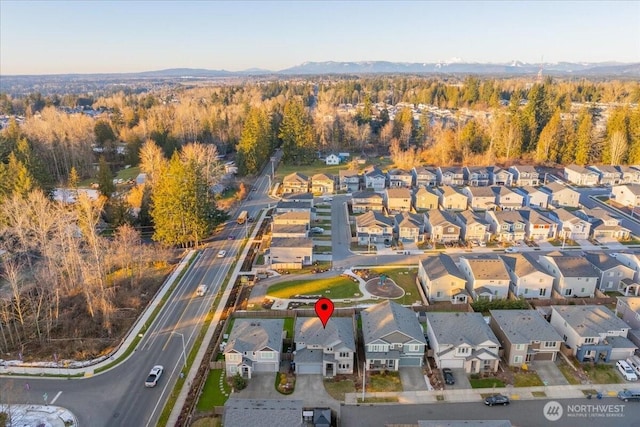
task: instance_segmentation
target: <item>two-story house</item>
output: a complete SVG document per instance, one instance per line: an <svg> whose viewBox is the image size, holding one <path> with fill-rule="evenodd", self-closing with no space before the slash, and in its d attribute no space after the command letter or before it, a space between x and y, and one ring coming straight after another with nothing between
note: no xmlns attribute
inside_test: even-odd
<svg viewBox="0 0 640 427"><path fill-rule="evenodd" d="M552 294L554 277L547 272L532 254L524 253L526 254L516 254L502 255L501 257L510 276L511 288L512 294L518 298L533 299L549 299Z"/></svg>
<svg viewBox="0 0 640 427"><path fill-rule="evenodd" d="M425 230L430 241L437 243L441 243L454 242L460 240L460 226L455 223L455 219L447 212L436 209L432 209L426 215Z"/></svg>
<svg viewBox="0 0 640 427"><path fill-rule="evenodd" d="M511 171L495 166L489 166L488 168L490 176L490 180L489 185L496 186L513 186L513 175Z"/></svg>
<svg viewBox="0 0 640 427"><path fill-rule="evenodd" d="M368 370L387 370L396 371L402 367L421 367L423 363L426 344L423 330L415 312L387 299L386 301L367 308L361 312L361 319L365 353L366 366Z"/></svg>
<svg viewBox="0 0 640 427"><path fill-rule="evenodd" d="M463 168L459 167L438 167L437 172L437 178L440 185L447 186L463 186L465 182L464 179L464 172Z"/></svg>
<svg viewBox="0 0 640 427"><path fill-rule="evenodd" d="M337 317L333 316L324 327L319 318L315 317L297 317L295 325L295 350L293 362L296 374L321 374L325 377L332 377L339 374L353 374L354 358L356 350L354 335L354 322L352 317Z"/></svg>
<svg viewBox="0 0 640 427"><path fill-rule="evenodd" d="M438 368L464 369L466 373L496 372L499 364L499 350L500 344L498 339L485 321L481 313L473 312L426 312L427 334L435 363Z"/></svg>
<svg viewBox="0 0 640 427"><path fill-rule="evenodd" d="M384 208L384 197L379 193L371 191L357 191L352 193L352 209L353 213L361 213L369 211L383 212Z"/></svg>
<svg viewBox="0 0 640 427"><path fill-rule="evenodd" d="M449 255L441 253L437 255L428 257L418 262L418 272L417 277L427 300L431 303L439 301L449 301L453 303L467 303L466 279Z"/></svg>
<svg viewBox="0 0 640 427"><path fill-rule="evenodd" d="M387 243L391 241L393 237L393 220L378 212L369 211L357 217L356 218L356 229L358 244L363 245L367 245L373 243Z"/></svg>
<svg viewBox="0 0 640 427"><path fill-rule="evenodd" d="M517 211L521 217L525 220L525 235L526 239L534 241L543 241L555 238L557 234L557 230L558 226L556 222L545 216L540 214L539 212L533 209L521 209L523 210Z"/></svg>
<svg viewBox="0 0 640 427"><path fill-rule="evenodd" d="M295 172L288 175L283 178L282 189L283 194L292 193L305 193L309 191L310 180L306 175L296 172Z"/></svg>
<svg viewBox="0 0 640 427"><path fill-rule="evenodd" d="M573 305L557 306L553 305L551 309L550 323L563 339L578 361L608 362L612 360L624 359L632 355L637 348L627 337L630 327L605 306L599 305Z"/></svg>
<svg viewBox="0 0 640 427"><path fill-rule="evenodd" d="M339 170L339 186L340 190L348 192L354 192L360 190L360 186L361 178L357 170Z"/></svg>
<svg viewBox="0 0 640 427"><path fill-rule="evenodd" d="M617 297L616 309L615 312L616 316L622 319L630 328L627 336L636 346L640 347L640 297L636 296L634 297Z"/></svg>
<svg viewBox="0 0 640 427"><path fill-rule="evenodd" d="M640 170L636 168L623 165L617 166L617 168L622 174L622 179L621 183L625 184L636 183L640 183Z"/></svg>
<svg viewBox="0 0 640 427"><path fill-rule="evenodd" d="M601 252L587 252L585 257L599 275L597 288L604 292L609 291L618 291L623 289L625 285L625 280L629 281L633 280L635 272L632 268L625 265L618 259L607 253Z"/></svg>
<svg viewBox="0 0 640 427"><path fill-rule="evenodd" d="M600 185L609 186L618 185L622 183L622 173L619 169L612 165L592 165L587 168L591 170L598 174L598 182Z"/></svg>
<svg viewBox="0 0 640 427"><path fill-rule="evenodd" d="M589 262L582 256L569 256L565 255L555 256L547 256L539 256L538 261L545 269L550 274L554 277L554 289L561 297L594 297L598 279L598 275Z"/></svg>
<svg viewBox="0 0 640 427"><path fill-rule="evenodd" d="M270 264L272 269L300 269L313 263L313 240L307 237L301 238L274 238L271 239L269 251Z"/></svg>
<svg viewBox="0 0 640 427"><path fill-rule="evenodd" d="M539 186L541 182L539 173L534 166L528 165L513 165L508 169L512 172L514 179L514 184L521 187L530 186L535 187Z"/></svg>
<svg viewBox="0 0 640 427"><path fill-rule="evenodd" d="M509 366L520 367L524 364L536 361L555 361L563 339L544 317L535 310L490 310L490 327L495 334L504 350L504 358Z"/></svg>
<svg viewBox="0 0 640 427"><path fill-rule="evenodd" d="M579 165L572 164L564 167L564 176L565 180L576 185L583 186L597 186L599 178L599 174L594 171Z"/></svg>
<svg viewBox="0 0 640 427"><path fill-rule="evenodd" d="M412 197L411 190L406 187L397 187L393 188L389 188L385 190L385 197L386 201L387 209L390 214L393 214L401 212L410 212L412 205Z"/></svg>
<svg viewBox="0 0 640 427"><path fill-rule="evenodd" d="M504 242L511 242L524 240L526 235L526 220L516 211L487 211L485 214L485 219L489 225L489 232L494 236L497 241Z"/></svg>
<svg viewBox="0 0 640 427"><path fill-rule="evenodd" d="M621 218L599 207L591 209L585 208L575 212L575 215L588 221L591 225L591 235L594 239L601 240L611 239L620 240L625 240L630 238L631 234L630 230L622 226Z"/></svg>
<svg viewBox="0 0 640 427"><path fill-rule="evenodd" d="M495 205L499 207L504 210L509 210L520 209L523 205L523 196L504 186L493 186L492 189L495 195Z"/></svg>
<svg viewBox="0 0 640 427"><path fill-rule="evenodd" d="M580 205L579 201L580 193L567 186L555 181L542 186L540 190L548 195L548 204L554 207L579 207Z"/></svg>
<svg viewBox="0 0 640 427"><path fill-rule="evenodd" d="M440 205L442 209L458 211L467 209L468 200L468 196L458 191L454 188L448 185L442 187L437 189L440 195Z"/></svg>
<svg viewBox="0 0 640 427"><path fill-rule="evenodd" d="M334 165L339 165L341 160L340 157L335 154L331 153L332 154L327 155L325 159L325 164L333 166Z"/></svg>
<svg viewBox="0 0 640 427"><path fill-rule="evenodd" d="M568 211L563 208L548 212L549 218L558 223L558 238L563 239L570 239L574 240L581 239L588 239L591 231L591 224L587 221L577 216L572 212Z"/></svg>
<svg viewBox="0 0 640 427"><path fill-rule="evenodd" d="M434 187L438 185L438 175L436 167L420 166L415 166L412 170L414 177L414 182L417 187Z"/></svg>
<svg viewBox="0 0 640 427"><path fill-rule="evenodd" d="M413 173L409 172L402 169L392 169L387 172L387 176L389 184L389 188L396 188L400 187L411 188L413 185Z"/></svg>
<svg viewBox="0 0 640 427"><path fill-rule="evenodd" d="M468 197L468 204L470 208L475 211L481 211L492 210L496 208L495 199L495 194L492 187L471 187L467 186L462 189L461 192Z"/></svg>
<svg viewBox="0 0 640 427"><path fill-rule="evenodd" d="M312 193L316 195L333 194L335 190L335 182L334 177L327 174L322 173L313 175L311 179L311 185Z"/></svg>
<svg viewBox="0 0 640 427"><path fill-rule="evenodd" d="M378 167L374 166L366 167L363 173L364 179L365 188L376 192L383 193L386 187L386 176Z"/></svg>
<svg viewBox="0 0 640 427"><path fill-rule="evenodd" d="M459 261L459 266L461 271L465 276L467 280L467 291L476 299L488 299L490 300L507 298L510 285L510 277L503 261L499 258L479 258L461 257Z"/></svg>
<svg viewBox="0 0 640 427"><path fill-rule="evenodd" d="M412 242L416 243L424 241L425 237L425 218L424 214L415 214L407 212L402 212L394 216L394 228L398 241L405 242Z"/></svg>
<svg viewBox="0 0 640 427"><path fill-rule="evenodd" d="M487 242L490 236L489 229L489 225L485 219L478 213L470 211L457 212L456 221L461 226L461 239L467 242Z"/></svg>
<svg viewBox="0 0 640 427"><path fill-rule="evenodd" d="M624 265L633 269L635 273L633 279L635 281L640 281L640 254L635 252L617 252L612 254L617 259L623 263Z"/></svg>
<svg viewBox="0 0 640 427"><path fill-rule="evenodd" d="M618 204L626 207L630 207L634 208L640 206L640 184L627 184L623 185L618 185L611 188L611 198Z"/></svg>
<svg viewBox="0 0 640 427"><path fill-rule="evenodd" d="M438 209L439 203L440 194L434 189L430 187L419 186L415 192L414 197L415 209L419 211L424 210Z"/></svg>
<svg viewBox="0 0 640 427"><path fill-rule="evenodd" d="M547 209L549 202L549 194L544 192L539 188L534 187L530 186L526 186L517 188L513 190L523 196L523 205L527 207L533 207L543 209Z"/></svg>
<svg viewBox="0 0 640 427"><path fill-rule="evenodd" d="M465 183L466 181L467 185L472 187L487 186L490 184L490 173L487 167L465 167L463 168Z"/></svg>
<svg viewBox="0 0 640 427"><path fill-rule="evenodd" d="M280 355L282 350L284 319L245 319L237 318L234 322L229 338L224 348L223 352L225 359L225 369L228 377L239 373L246 378L251 378L254 372L266 372L275 373L279 371L280 361Z"/></svg>

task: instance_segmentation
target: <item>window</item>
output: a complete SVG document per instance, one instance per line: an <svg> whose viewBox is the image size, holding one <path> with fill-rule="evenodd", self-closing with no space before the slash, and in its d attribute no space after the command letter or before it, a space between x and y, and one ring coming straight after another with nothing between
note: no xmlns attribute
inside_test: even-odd
<svg viewBox="0 0 640 427"><path fill-rule="evenodd" d="M457 354L466 354L470 353L470 348L468 347L458 347L456 351Z"/></svg>
<svg viewBox="0 0 640 427"><path fill-rule="evenodd" d="M584 343L587 344L593 344L595 341L596 340L592 337L588 338L585 338Z"/></svg>
<svg viewBox="0 0 640 427"><path fill-rule="evenodd" d="M546 288L541 288L539 294L541 296L545 296L546 294Z"/></svg>
<svg viewBox="0 0 640 427"><path fill-rule="evenodd" d="M340 352L339 355L340 358L345 358L349 357L349 353L347 352Z"/></svg>
<svg viewBox="0 0 640 427"><path fill-rule="evenodd" d="M525 345L523 344L516 344L515 346L516 350L520 350L520 351L525 349Z"/></svg>
<svg viewBox="0 0 640 427"><path fill-rule="evenodd" d="M556 347L556 342L552 341L547 341L549 342L544 342L544 347L547 348L552 348Z"/></svg>
<svg viewBox="0 0 640 427"><path fill-rule="evenodd" d="M581 288L581 293L584 293L585 292L585 288L583 288L585 287Z"/></svg>
<svg viewBox="0 0 640 427"><path fill-rule="evenodd" d="M522 363L522 356L514 356L514 363Z"/></svg>
<svg viewBox="0 0 640 427"><path fill-rule="evenodd" d="M436 294L436 297L439 298L442 296L442 292L440 291L439 290Z"/></svg>
<svg viewBox="0 0 640 427"><path fill-rule="evenodd" d="M572 289L570 288L565 290L565 295L568 296L572 294Z"/></svg>
<svg viewBox="0 0 640 427"><path fill-rule="evenodd" d="M274 359L275 355L273 352L261 352L261 355L262 359Z"/></svg>

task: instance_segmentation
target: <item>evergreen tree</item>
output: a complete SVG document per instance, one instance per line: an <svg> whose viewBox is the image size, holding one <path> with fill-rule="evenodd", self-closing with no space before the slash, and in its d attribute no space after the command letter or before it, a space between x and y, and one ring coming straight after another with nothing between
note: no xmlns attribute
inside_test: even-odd
<svg viewBox="0 0 640 427"><path fill-rule="evenodd" d="M592 138L593 128L592 117L589 111L585 108L581 112L578 118L578 123L575 141L575 146L574 163L580 165L584 165L590 162L592 150Z"/></svg>
<svg viewBox="0 0 640 427"><path fill-rule="evenodd" d="M548 107L547 94L545 85L535 84L529 92L527 105L524 109L523 113L528 125L525 143L524 151L534 151L540 134L546 125L551 114Z"/></svg>
<svg viewBox="0 0 640 427"><path fill-rule="evenodd" d="M540 134L536 150L536 160L539 162L555 162L559 161L559 149L562 139L562 127L560 111L556 110L551 119L544 128Z"/></svg>
<svg viewBox="0 0 640 427"><path fill-rule="evenodd" d="M240 140L237 146L237 164L239 169L239 173L243 175L258 173L267 160L271 150L270 131L268 118L262 109L255 108L251 108L245 121Z"/></svg>
<svg viewBox="0 0 640 427"><path fill-rule="evenodd" d="M629 152L628 163L635 165L640 164L640 104L638 104L631 114L629 124Z"/></svg>
<svg viewBox="0 0 640 427"><path fill-rule="evenodd" d="M116 188L113 182L114 176L112 171L104 156L101 156L99 160L98 171L98 189L100 193L104 196L108 198L115 192Z"/></svg>
<svg viewBox="0 0 640 427"><path fill-rule="evenodd" d="M280 129L279 137L281 138L283 151L283 162L291 164L310 164L315 157L315 138L313 132L313 128L311 119L305 111L303 106L299 99L287 101L284 108L284 114Z"/></svg>

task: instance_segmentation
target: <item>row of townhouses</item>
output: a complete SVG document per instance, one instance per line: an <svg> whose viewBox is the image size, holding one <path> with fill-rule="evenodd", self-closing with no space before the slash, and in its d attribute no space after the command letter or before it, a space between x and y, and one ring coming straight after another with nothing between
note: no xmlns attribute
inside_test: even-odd
<svg viewBox="0 0 640 427"><path fill-rule="evenodd" d="M313 264L313 241L311 237L311 224L316 218L313 195L309 193L293 193L284 195L282 199L278 202L273 213L271 227L272 237L268 256L270 267L274 269L297 269Z"/></svg>

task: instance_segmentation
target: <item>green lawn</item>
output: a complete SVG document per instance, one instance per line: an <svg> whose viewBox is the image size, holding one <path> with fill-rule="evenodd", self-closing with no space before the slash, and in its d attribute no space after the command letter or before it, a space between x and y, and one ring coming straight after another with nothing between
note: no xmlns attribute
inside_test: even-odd
<svg viewBox="0 0 640 427"><path fill-rule="evenodd" d="M286 338L291 339L293 338L294 320L293 318L285 318L284 321L284 325L283 330L287 333Z"/></svg>
<svg viewBox="0 0 640 427"><path fill-rule="evenodd" d="M208 411L213 410L214 407L219 406L224 406L224 404L228 398L231 391L231 387L228 384L225 378L222 378L222 383L223 389L227 394L226 396L221 392L220 385L221 376L223 371L222 369L214 369L210 371L197 404L197 411Z"/></svg>
<svg viewBox="0 0 640 427"><path fill-rule="evenodd" d="M544 384L538 375L534 372L515 372L514 375L514 387L524 387L543 386Z"/></svg>
<svg viewBox="0 0 640 427"><path fill-rule="evenodd" d="M602 364L598 364L594 366L588 365L584 365L583 369L587 374L592 383L597 384L617 384L623 382L621 378L616 371L615 367L611 365Z"/></svg>
<svg viewBox="0 0 640 427"><path fill-rule="evenodd" d="M343 298L353 298L354 294L359 292L359 285L352 280L344 277L339 276L335 277L312 280L297 280L284 282L273 285L267 291L267 295L276 298L290 298L296 295L326 295L336 299Z"/></svg>
<svg viewBox="0 0 640 427"><path fill-rule="evenodd" d="M138 167L131 167L129 168L120 170L117 174L116 177L118 179L122 179L126 181L130 179L135 179L140 173L140 168Z"/></svg>
<svg viewBox="0 0 640 427"><path fill-rule="evenodd" d="M491 388L496 387L498 388L505 387L505 385L500 379L494 378L489 378L473 379L469 379L472 388Z"/></svg>
<svg viewBox="0 0 640 427"><path fill-rule="evenodd" d="M330 395L335 399L341 401L341 402L345 400L345 393L352 393L356 391L354 381L349 379L343 380L338 381L333 379L329 379L324 381L324 385L327 392Z"/></svg>
<svg viewBox="0 0 640 427"><path fill-rule="evenodd" d="M417 301L421 300L419 291L416 286L417 268L409 267L411 268L390 268L379 267L370 269L372 271L379 274L384 274L389 278L395 281L395 283L405 291L405 295L398 299L394 299L393 301L403 305L410 305Z"/></svg>
<svg viewBox="0 0 640 427"><path fill-rule="evenodd" d="M315 249L314 250L315 253L331 252L332 250L332 246L326 246L316 245Z"/></svg>
<svg viewBox="0 0 640 427"><path fill-rule="evenodd" d="M385 373L373 373L367 378L366 387L366 392L386 392L403 391L402 384L398 372L387 372Z"/></svg>

